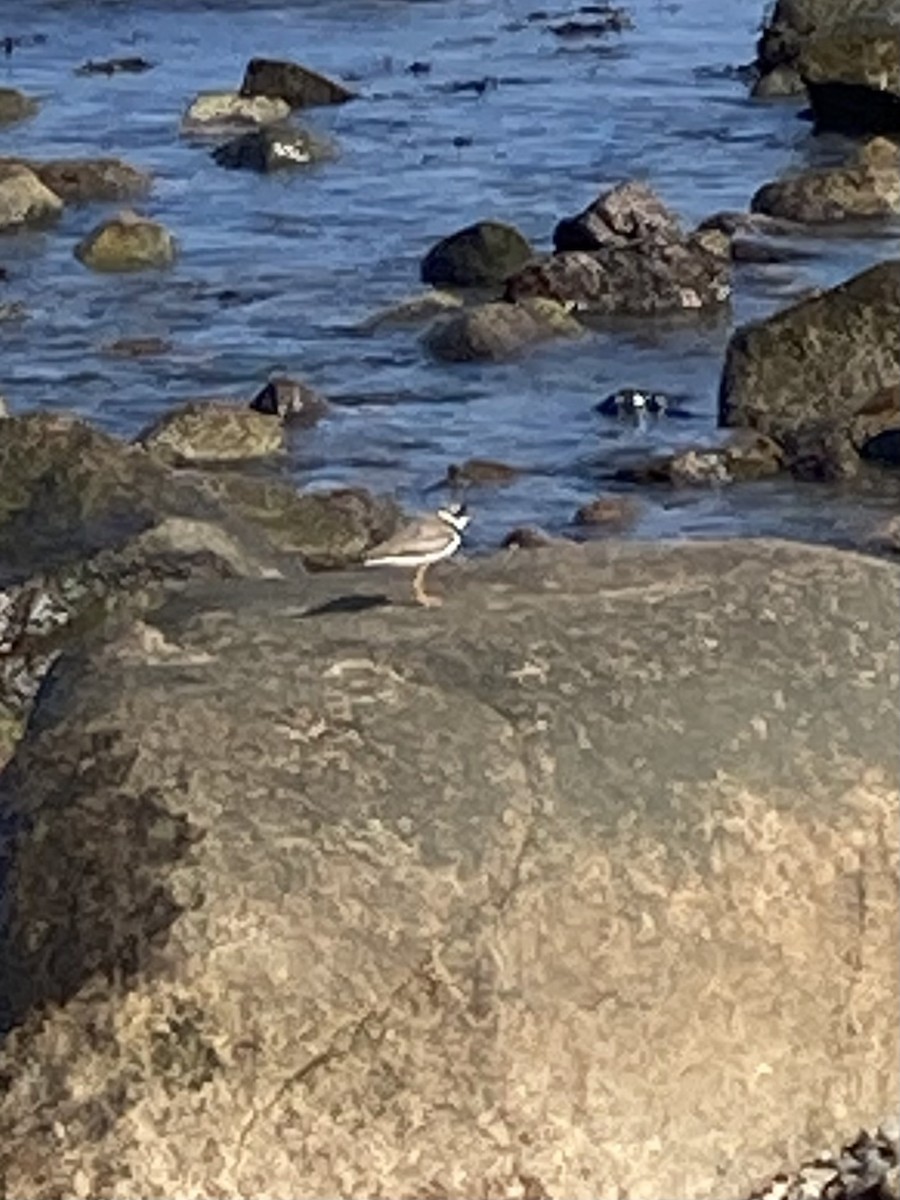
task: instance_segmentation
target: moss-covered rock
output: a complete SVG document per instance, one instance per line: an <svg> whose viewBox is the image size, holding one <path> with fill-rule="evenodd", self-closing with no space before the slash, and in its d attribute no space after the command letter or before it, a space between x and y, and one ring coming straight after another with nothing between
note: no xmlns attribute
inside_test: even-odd
<svg viewBox="0 0 900 1200"><path fill-rule="evenodd" d="M533 250L526 238L514 226L494 221L481 221L458 231L441 240L426 255L421 264L422 282L439 287L473 287L499 284L521 267L533 256Z"/></svg>
<svg viewBox="0 0 900 1200"><path fill-rule="evenodd" d="M177 244L171 232L158 222L140 216L130 211L125 211L102 222L75 247L75 255L85 266L100 272L125 272L168 267L174 262L177 254Z"/></svg>

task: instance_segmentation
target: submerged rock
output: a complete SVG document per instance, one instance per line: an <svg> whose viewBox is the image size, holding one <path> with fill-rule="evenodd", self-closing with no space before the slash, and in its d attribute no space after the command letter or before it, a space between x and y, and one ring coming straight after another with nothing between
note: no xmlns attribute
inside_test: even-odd
<svg viewBox="0 0 900 1200"><path fill-rule="evenodd" d="M880 391L900 384L900 260L890 260L863 272L833 288L764 319L738 328L729 342L719 388L719 417L721 425L750 427L780 439L806 426L824 422L846 430Z"/></svg>
<svg viewBox="0 0 900 1200"><path fill-rule="evenodd" d="M478 487L488 485L505 485L513 482L521 476L522 470L496 460L477 458L471 458L459 464L452 464L448 467L444 483L454 488Z"/></svg>
<svg viewBox="0 0 900 1200"><path fill-rule="evenodd" d="M55 220L63 211L63 203L59 196L44 185L34 172L23 165L13 162L0 165L0 229L32 224L39 225Z"/></svg>
<svg viewBox="0 0 900 1200"><path fill-rule="evenodd" d="M494 1196L741 1196L785 1157L799 1162L840 1137L849 1113L866 1126L894 1109L898 1045L896 636L900 623L899 569L875 558L784 543L735 541L717 544L559 546L448 568L453 598L437 612L371 605L370 573L305 581L237 580L204 586L62 657L54 668L2 784L4 889L0 942L0 1170L9 1196Z"/></svg>
<svg viewBox="0 0 900 1200"><path fill-rule="evenodd" d="M270 126L243 134L212 151L212 156L217 164L229 169L241 169L265 173L308 164L329 157L330 149L307 132L293 127Z"/></svg>
<svg viewBox="0 0 900 1200"><path fill-rule="evenodd" d="M752 211L797 222L824 223L855 218L883 217L900 213L900 149L886 139L878 137L861 149L853 161L846 166L803 171L792 177L764 185L754 196L750 206Z"/></svg>
<svg viewBox="0 0 900 1200"><path fill-rule="evenodd" d="M438 287L478 287L501 283L532 257L533 251L529 243L519 231L510 225L494 221L482 221L460 230L437 243L424 258L421 265L421 278L423 282Z"/></svg>
<svg viewBox="0 0 900 1200"><path fill-rule="evenodd" d="M385 327L395 327L414 326L431 320L436 316L463 307L463 299L450 292L433 290L400 301L377 312L363 322L361 328L363 332L372 332Z"/></svg>
<svg viewBox="0 0 900 1200"><path fill-rule="evenodd" d="M100 272L125 272L168 267L174 262L177 254L177 244L172 234L162 224L128 210L104 221L77 244L74 251L75 257L87 267Z"/></svg>
<svg viewBox="0 0 900 1200"><path fill-rule="evenodd" d="M618 532L632 526L640 517L640 506L633 497L607 495L598 497L579 507L574 516L573 523L579 525L603 528Z"/></svg>
<svg viewBox="0 0 900 1200"><path fill-rule="evenodd" d="M264 96L245 96L235 92L202 92L192 101L181 119L181 134L215 136L222 133L237 132L284 120L290 113L290 106L282 99Z"/></svg>
<svg viewBox="0 0 900 1200"><path fill-rule="evenodd" d="M354 93L342 85L301 65L292 62L253 57L247 65L240 91L241 95L247 97L266 97L282 99L292 108L302 108L320 105L340 104L354 98Z"/></svg>
<svg viewBox="0 0 900 1200"><path fill-rule="evenodd" d="M121 201L140 198L148 193L152 186L152 175L116 158L86 158L82 159L51 160L30 165L40 179L66 203Z"/></svg>
<svg viewBox="0 0 900 1200"><path fill-rule="evenodd" d="M34 115L40 109L37 101L14 88L0 87L0 126L15 123Z"/></svg>
<svg viewBox="0 0 900 1200"><path fill-rule="evenodd" d="M423 346L436 358L447 361L501 360L519 353L531 346L558 337L580 337L585 330L571 314L568 306L540 298L530 298L520 303L495 302L462 309L458 312L437 319L422 335Z"/></svg>
<svg viewBox="0 0 900 1200"><path fill-rule="evenodd" d="M774 439L740 429L724 445L693 447L650 458L643 462L617 469L614 477L623 482L642 484L662 483L679 486L699 486L752 481L778 475L785 467L785 451Z"/></svg>
<svg viewBox="0 0 900 1200"><path fill-rule="evenodd" d="M136 443L167 461L180 464L189 463L237 462L257 458L264 458L283 452L286 446L284 425L278 418L253 409L222 401L190 401L165 413L137 436Z"/></svg>

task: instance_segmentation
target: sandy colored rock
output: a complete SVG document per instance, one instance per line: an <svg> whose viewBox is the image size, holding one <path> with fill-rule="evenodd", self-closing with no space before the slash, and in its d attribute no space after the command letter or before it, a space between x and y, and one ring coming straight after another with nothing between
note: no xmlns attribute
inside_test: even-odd
<svg viewBox="0 0 900 1200"><path fill-rule="evenodd" d="M132 200L146 195L151 189L153 179L150 175L117 158L64 159L41 161L6 158L0 160L0 167L13 163L28 168L66 204Z"/></svg>
<svg viewBox="0 0 900 1200"><path fill-rule="evenodd" d="M87 267L100 272L126 272L167 267L173 263L177 255L177 244L172 234L161 224L127 210L104 221L77 244L74 251L75 257Z"/></svg>
<svg viewBox="0 0 900 1200"><path fill-rule="evenodd" d="M182 134L204 134L215 136L223 132L237 132L280 121L289 115L290 107L285 100L264 96L245 96L235 92L221 92L211 91L201 93L189 104L182 117L181 130Z"/></svg>
<svg viewBox="0 0 900 1200"><path fill-rule="evenodd" d="M283 452L286 446L284 425L277 417L224 401L189 401L166 412L138 435L135 442L166 460L177 463L208 462L231 462L266 457Z"/></svg>
<svg viewBox="0 0 900 1200"><path fill-rule="evenodd" d="M823 421L847 430L874 397L900 383L900 260L888 260L855 276L841 284L763 319L737 329L729 342L719 388L719 420L726 426L746 425L777 438Z"/></svg>
<svg viewBox="0 0 900 1200"><path fill-rule="evenodd" d="M464 303L460 297L450 292L435 289L401 300L378 311L364 321L361 327L364 332L371 332L384 328L414 326L430 321L436 316L461 308Z"/></svg>
<svg viewBox="0 0 900 1200"><path fill-rule="evenodd" d="M438 360L457 362L483 360L498 361L519 354L531 346L559 337L577 337L583 335L584 329L570 311L569 306L539 297L525 299L520 303L496 302L465 308L437 319L422 335L422 344Z"/></svg>
<svg viewBox="0 0 900 1200"><path fill-rule="evenodd" d="M37 101L14 88L0 87L0 126L16 123L33 115L38 111L39 105Z"/></svg>
<svg viewBox="0 0 900 1200"><path fill-rule="evenodd" d="M62 211L63 203L59 196L45 186L33 171L15 161L0 165L0 230L28 224L44 224L56 219Z"/></svg>
<svg viewBox="0 0 900 1200"><path fill-rule="evenodd" d="M821 223L858 218L883 217L900 214L900 149L886 138L877 137L864 144L852 161L845 166L809 170L765 185L756 192L751 201L751 211L796 222Z"/></svg>
<svg viewBox="0 0 900 1200"><path fill-rule="evenodd" d="M848 1120L866 1126L898 1108L898 647L900 574L889 562L780 542L554 548L435 570L444 608L365 607L370 575L210 585L58 662L3 782L5 901L0 934L0 1024L15 1026L1 1050L0 1167L9 1196L446 1196L532 1196L699 1200L746 1194L777 1162L801 1162L842 1136Z"/></svg>

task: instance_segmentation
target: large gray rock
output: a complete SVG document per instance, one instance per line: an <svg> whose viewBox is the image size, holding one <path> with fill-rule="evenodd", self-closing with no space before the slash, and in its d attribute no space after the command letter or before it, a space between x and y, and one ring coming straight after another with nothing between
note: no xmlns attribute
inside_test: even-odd
<svg viewBox="0 0 900 1200"><path fill-rule="evenodd" d="M683 235L678 219L664 204L649 186L638 181L630 181L604 192L577 216L560 221L554 232L554 248L558 251L593 251L609 245L621 245L645 239L664 241L680 240Z"/></svg>
<svg viewBox="0 0 900 1200"><path fill-rule="evenodd" d="M731 292L731 245L727 236L708 229L682 240L662 241L647 239L623 245L608 245L593 252L567 251L528 264L506 281L505 299L518 301L537 296L563 303L573 303L601 315L649 316L714 308L726 302Z"/></svg>
<svg viewBox="0 0 900 1200"><path fill-rule="evenodd" d="M880 404L880 398L900 382L900 260L890 260L867 270L840 285L790 307L766 319L738 328L729 342L719 390L719 420L725 426L749 426L780 440L810 426L828 425L857 440L896 423L900 427L900 413ZM867 412L878 399L880 405L875 412Z"/></svg>
<svg viewBox="0 0 900 1200"><path fill-rule="evenodd" d="M824 0L777 0L758 41L756 66L761 76L754 89L757 95L803 94L803 74L819 79L826 77L856 81L874 81L872 70L891 58L890 40L900 28L900 0ZM770 83L777 77L777 88Z"/></svg>
<svg viewBox="0 0 900 1200"><path fill-rule="evenodd" d="M56 664L2 787L0 1011L11 1031L0 1053L0 1175L9 1196L546 1196L700 1200L745 1194L763 1176L897 1110L898 1092L898 572L887 563L793 544L737 543L550 549L435 571L448 602L439 610L363 607L385 584L365 575L308 579L303 587L237 581L189 596Z"/></svg>
<svg viewBox="0 0 900 1200"><path fill-rule="evenodd" d="M560 337L580 337L585 329L570 312L569 307L544 298L530 298L518 303L495 302L464 308L440 317L423 333L422 341L429 353L439 360L454 362L483 360L498 361L514 356L539 343Z"/></svg>
<svg viewBox="0 0 900 1200"><path fill-rule="evenodd" d="M893 216L900 213L900 149L887 139L879 137L870 142L845 166L810 169L765 185L755 193L750 206L753 212L797 222L826 223L851 219Z"/></svg>

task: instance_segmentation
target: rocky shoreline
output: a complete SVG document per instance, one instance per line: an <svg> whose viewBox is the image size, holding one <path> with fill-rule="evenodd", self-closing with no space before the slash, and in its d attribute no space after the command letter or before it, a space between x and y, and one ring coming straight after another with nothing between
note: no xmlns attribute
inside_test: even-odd
<svg viewBox="0 0 900 1200"><path fill-rule="evenodd" d="M897 1039L898 519L874 530L864 554L764 540L636 546L617 540L634 519L635 502L604 492L572 513L573 538L513 529L493 555L436 568L445 608L425 613L401 600L395 579L358 569L407 517L395 500L360 487L298 490L284 469L294 443L332 408L306 381L275 373L244 399L192 398L173 405L126 443L61 410L0 414L0 1182L0 1197L343 1195L554 1200L601 1195L769 1200L899 1200ZM645 182L624 179L557 224L543 253L510 223L485 219L447 234L421 260L423 292L366 320L363 338L406 325L436 362L492 364L586 337L607 318L696 320L725 311L747 265L788 261L809 229L891 221L900 215L900 12L837 9L832 0L779 0L760 37L750 88L761 101L807 94L815 129L856 137L844 163L796 173L758 189L745 212L712 213L691 230ZM892 258L733 331L722 364L717 420L725 437L617 468L617 478L648 487L708 487L777 477L841 484L900 468L900 260ZM53 228L70 205L122 205L71 247L84 269L106 275L168 270L182 253L177 233L139 210L156 186L150 173L116 158L42 159L0 159L0 231ZM326 171L340 148L298 124L305 108L366 102L346 85L293 62L252 58L239 87L186 101L180 134L226 171ZM691 420L676 398L630 387L597 405L601 421ZM476 458L450 465L440 487L455 498L517 479L514 464ZM595 5L551 29L557 38L627 36L627 14ZM0 123L28 122L39 101L2 88ZM140 57L85 64L85 73L113 74L153 68ZM108 352L138 358L165 343L122 337Z"/></svg>

